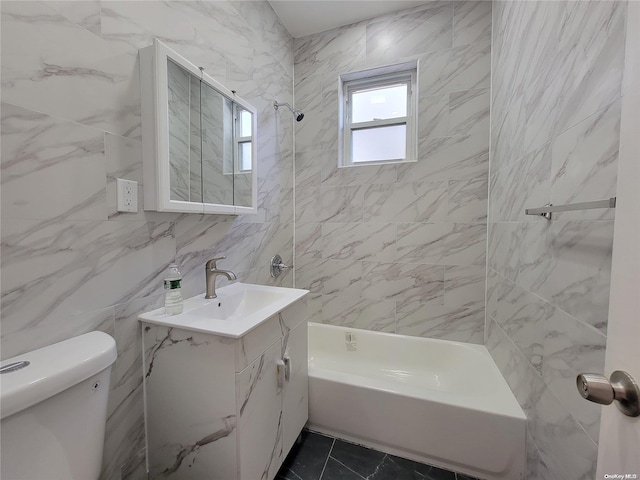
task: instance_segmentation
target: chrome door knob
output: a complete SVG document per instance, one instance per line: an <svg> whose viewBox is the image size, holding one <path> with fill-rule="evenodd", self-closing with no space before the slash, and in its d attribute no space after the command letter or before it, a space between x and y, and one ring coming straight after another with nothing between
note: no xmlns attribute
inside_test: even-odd
<svg viewBox="0 0 640 480"><path fill-rule="evenodd" d="M579 374L576 379L577 388L582 397L588 400L599 404L608 405L617 400L617 407L626 415L634 417L640 415L640 390L637 384L628 373L621 371L614 371L608 381L604 376L596 374Z"/></svg>

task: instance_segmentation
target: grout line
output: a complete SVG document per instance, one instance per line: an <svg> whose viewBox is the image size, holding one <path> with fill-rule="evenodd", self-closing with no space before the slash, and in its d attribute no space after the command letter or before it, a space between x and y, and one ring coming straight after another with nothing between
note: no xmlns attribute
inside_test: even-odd
<svg viewBox="0 0 640 480"><path fill-rule="evenodd" d="M323 468L321 472L320 476L318 480L322 480L325 470L333 448L335 444L336 439L334 438L333 437L333 441L324 463Z"/></svg>
<svg viewBox="0 0 640 480"><path fill-rule="evenodd" d="M354 474L358 477L364 479L362 480L366 480L365 477L364 477L356 472L346 465L333 457L329 457L331 458L335 461ZM326 479L329 480L333 480L331 479ZM383 458L386 458L386 454L385 457Z"/></svg>
<svg viewBox="0 0 640 480"><path fill-rule="evenodd" d="M488 303L489 282L490 238L490 222L494 219L490 218L491 202L492 154L492 133L493 125L491 113L493 109L493 89L494 85L493 78L494 68L493 70L494 50L494 29L495 25L494 20L496 8L495 2L491 7L490 56L489 54L490 77L488 93L489 97L488 101L489 105L489 118L488 153L487 188L486 217L486 229L485 233L486 237L485 244L485 281L484 312L483 345L487 345L489 326Z"/></svg>
<svg viewBox="0 0 640 480"><path fill-rule="evenodd" d="M583 320L576 317L562 308L546 299L538 293L527 288L523 286L519 283L506 277L501 273L492 268L487 266L487 278L489 268L497 275L501 277L508 282L513 284L527 293L532 295L539 300L552 307L558 310L583 326L588 328L592 333L596 333L606 338L608 334L606 334L601 331L596 327L588 323Z"/></svg>

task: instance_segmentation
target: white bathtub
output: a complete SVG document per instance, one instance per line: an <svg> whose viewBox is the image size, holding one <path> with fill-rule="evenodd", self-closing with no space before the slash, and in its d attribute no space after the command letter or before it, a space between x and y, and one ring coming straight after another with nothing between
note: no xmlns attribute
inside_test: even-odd
<svg viewBox="0 0 640 480"><path fill-rule="evenodd" d="M485 479L521 479L524 475L526 418L485 347L464 343L404 336L310 323L309 332L309 428L408 458Z"/></svg>

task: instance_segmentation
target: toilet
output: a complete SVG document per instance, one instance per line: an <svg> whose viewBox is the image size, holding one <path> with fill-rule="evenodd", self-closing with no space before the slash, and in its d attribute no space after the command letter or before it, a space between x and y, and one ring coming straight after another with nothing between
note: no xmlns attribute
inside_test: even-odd
<svg viewBox="0 0 640 480"><path fill-rule="evenodd" d="M0 476L3 480L94 480L99 477L101 466L106 419L111 367L117 356L115 340L106 333L95 331L2 361L0 369L0 409L1 413L0 430L1 441Z"/></svg>

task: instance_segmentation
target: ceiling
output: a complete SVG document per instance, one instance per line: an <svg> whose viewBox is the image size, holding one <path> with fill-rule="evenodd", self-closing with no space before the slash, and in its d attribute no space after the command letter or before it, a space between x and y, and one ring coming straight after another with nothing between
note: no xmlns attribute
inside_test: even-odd
<svg viewBox="0 0 640 480"><path fill-rule="evenodd" d="M272 7L291 35L296 38L328 30L337 27L376 17L380 15L397 11L421 4L428 3L428 1L381 0L268 0Z"/></svg>

